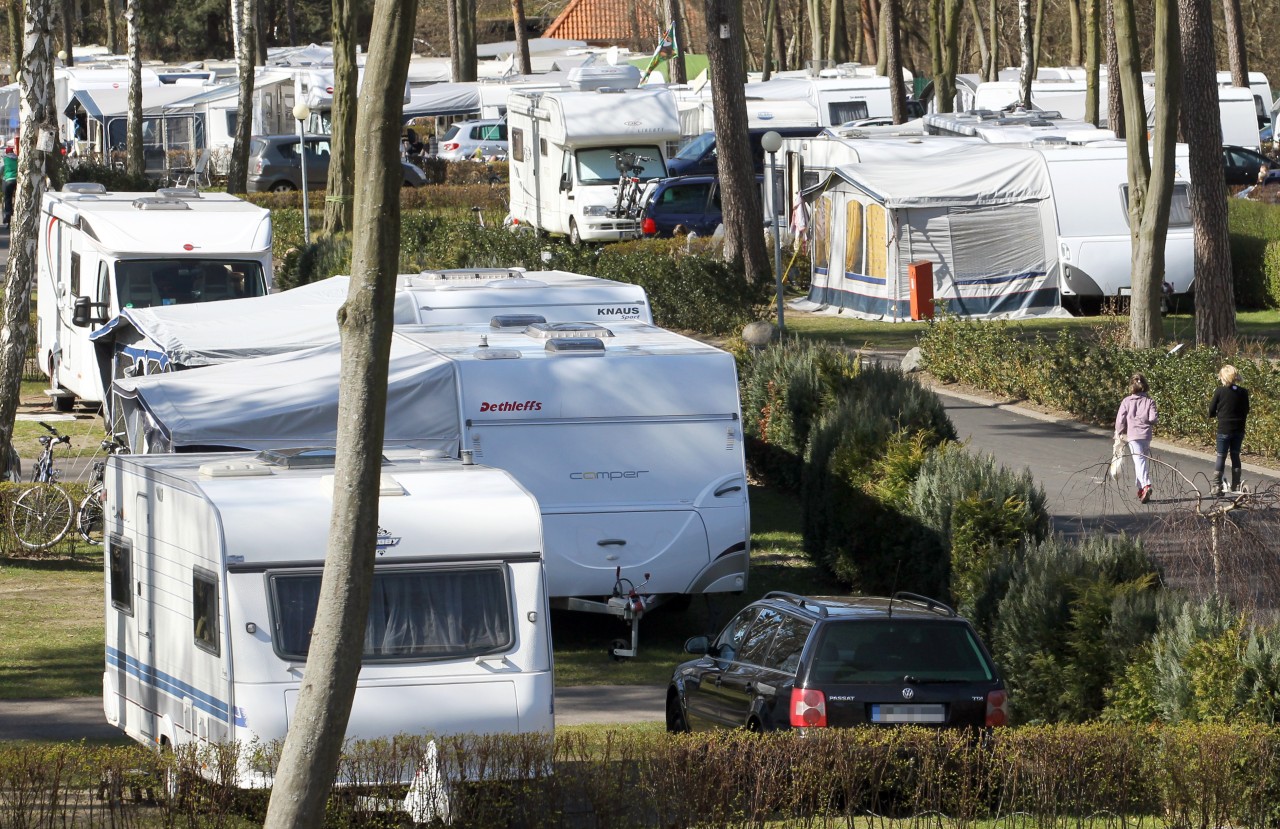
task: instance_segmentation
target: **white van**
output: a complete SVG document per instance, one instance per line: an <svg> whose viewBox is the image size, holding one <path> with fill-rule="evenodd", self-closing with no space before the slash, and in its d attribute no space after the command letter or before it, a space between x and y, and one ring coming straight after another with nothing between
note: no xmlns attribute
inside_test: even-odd
<svg viewBox="0 0 1280 829"><path fill-rule="evenodd" d="M325 560L334 485L332 452L285 451L265 454L112 456L106 471L105 626L104 708L106 719L136 741L156 748L232 743L266 746L285 737L298 699ZM379 502L377 554L363 661L346 734L350 739L391 737L398 734L553 733L552 659L538 503L505 471L393 452L383 470ZM270 786L270 779L241 756L238 780L240 787Z"/></svg>
<svg viewBox="0 0 1280 829"><path fill-rule="evenodd" d="M179 189L148 193L108 192L100 185L84 184L45 194L42 204L40 241L37 245L37 330L39 366L51 380L50 395L58 411L69 410L77 398L92 405L104 401L105 378L100 371L91 335L124 309L204 302L267 294L272 286L272 232L270 212L230 195Z"/></svg>

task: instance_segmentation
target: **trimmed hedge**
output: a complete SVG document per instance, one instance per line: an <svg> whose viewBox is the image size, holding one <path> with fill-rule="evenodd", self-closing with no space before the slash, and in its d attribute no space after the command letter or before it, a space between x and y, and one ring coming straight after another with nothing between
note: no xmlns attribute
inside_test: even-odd
<svg viewBox="0 0 1280 829"><path fill-rule="evenodd" d="M1232 198L1229 203L1230 242L1236 303L1238 307L1246 309L1280 308L1280 206L1264 202Z"/></svg>
<svg viewBox="0 0 1280 829"><path fill-rule="evenodd" d="M912 825L1095 825L1212 827L1275 825L1280 784L1280 730L1273 727L1209 725L1156 728L1096 724L1080 726L1001 728L982 740L965 731L912 728L833 729L807 735L726 733L671 736L620 730L589 738L578 732L555 737L445 737L437 741L443 772L455 776L464 768L472 782L451 788L454 828L515 825L526 827L598 826L619 829L666 827L849 826L898 818ZM268 793L208 783L195 774L202 764L225 769L233 746L161 755L144 748L0 743L0 810L8 827L70 825L87 828L149 825L215 827L261 820ZM339 782L411 777L427 745L426 737L405 736L392 741L364 741L349 745L339 766ZM330 795L324 827L404 825L401 814L366 811L372 802L393 805L404 797L404 786L364 785L359 799L338 788ZM167 798L160 783L168 768L183 782ZM257 752L270 765L278 747ZM236 782L229 773L218 784Z"/></svg>

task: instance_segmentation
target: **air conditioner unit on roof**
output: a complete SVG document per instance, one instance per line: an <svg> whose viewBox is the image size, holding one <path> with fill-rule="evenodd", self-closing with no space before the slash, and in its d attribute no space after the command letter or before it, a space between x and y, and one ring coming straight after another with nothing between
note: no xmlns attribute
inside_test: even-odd
<svg viewBox="0 0 1280 829"><path fill-rule="evenodd" d="M567 75L570 88L581 91L592 91L603 88L626 89L634 89L639 87L642 73L638 67L629 64L623 65L593 64L572 68Z"/></svg>

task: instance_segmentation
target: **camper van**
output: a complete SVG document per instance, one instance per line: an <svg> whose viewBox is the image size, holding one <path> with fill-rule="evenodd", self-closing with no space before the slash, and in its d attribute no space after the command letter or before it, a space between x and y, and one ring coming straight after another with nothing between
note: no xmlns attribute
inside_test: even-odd
<svg viewBox="0 0 1280 829"><path fill-rule="evenodd" d="M475 460L508 471L537 498L542 509L549 594L557 607L613 615L635 622L625 598L633 585L649 607L668 598L742 591L746 587L750 535L741 418L734 358L724 351L641 322L530 323L520 314L477 325L398 327L392 339L385 444ZM336 433L340 345L201 369L117 380L113 391L128 445L135 454L217 448L266 449L303 445L333 445ZM635 650L636 625L632 623L632 640L610 646L614 656L631 656Z"/></svg>
<svg viewBox="0 0 1280 829"><path fill-rule="evenodd" d="M77 399L92 405L103 401L105 385L90 338L94 331L128 308L211 302L236 297L263 296L272 288L272 238L270 212L229 195L178 189L146 193L108 192L100 185L86 184L44 194L41 210L41 232L37 246L37 326L39 366L51 380L50 395L58 411L68 411Z"/></svg>
<svg viewBox="0 0 1280 829"><path fill-rule="evenodd" d="M264 747L284 738L298 702L325 561L334 486L333 452L287 451L261 454L114 456L107 462L104 709L107 721L144 745L160 748L231 743ZM379 494L377 555L362 665L346 734L349 739L393 737L398 734L551 733L553 729L552 655L541 553L541 528L537 502L508 473L481 466L392 452L384 464ZM237 783L242 789L270 785L270 778L240 756Z"/></svg>
<svg viewBox="0 0 1280 829"><path fill-rule="evenodd" d="M616 241L640 236L639 218L616 214L620 176L619 155L633 153L641 167L637 178L642 185L667 176L666 160L681 138L675 98L668 89L607 87L590 89L580 87L561 91L514 91L507 102L511 220L514 225L568 236L571 241Z"/></svg>

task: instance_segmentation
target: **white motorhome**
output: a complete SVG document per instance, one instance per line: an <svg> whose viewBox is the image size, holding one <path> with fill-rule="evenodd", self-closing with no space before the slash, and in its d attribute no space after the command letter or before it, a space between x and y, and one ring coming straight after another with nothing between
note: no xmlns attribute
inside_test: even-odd
<svg viewBox="0 0 1280 829"><path fill-rule="evenodd" d="M1259 130L1263 130L1271 126L1273 122L1272 113L1273 104L1275 99L1267 76L1263 72L1250 71L1247 76L1248 86L1254 99L1254 104ZM1233 86L1231 71L1218 71L1217 76L1217 82L1220 87Z"/></svg>
<svg viewBox="0 0 1280 829"><path fill-rule="evenodd" d="M392 339L385 442L454 457L470 454L477 461L507 470L538 499L543 515L548 587L554 606L615 615L631 621L632 606L611 601L637 591L660 599L740 591L746 587L750 538L742 428L734 359L730 353L634 320L605 325L552 323L507 328L484 325L400 327ZM134 453L178 451L200 448L266 448L334 444L340 350L337 344L309 351L180 372L117 380L113 392ZM614 643L615 656L633 655L637 633L633 623L631 643Z"/></svg>
<svg viewBox="0 0 1280 829"><path fill-rule="evenodd" d="M105 661L103 699L106 720L139 742L156 748L232 743L265 746L284 738L298 701L324 567L334 486L332 452L285 451L273 454L114 456L108 461L105 566ZM377 557L362 665L346 734L348 738L389 738L398 734L551 733L554 727L552 661L538 503L504 471L393 452L379 484ZM270 780L240 757L240 787L269 786Z"/></svg>
<svg viewBox="0 0 1280 829"><path fill-rule="evenodd" d="M510 216L513 224L569 236L572 241L613 241L640 236L640 220L616 212L620 171L616 159L623 153L633 153L642 168L637 177L644 184L666 176L666 159L681 137L675 98L668 89L603 87L592 90L584 88L556 91L513 91L508 101ZM589 78L592 66L581 72ZM574 81L582 88L581 74Z"/></svg>
<svg viewBox="0 0 1280 829"><path fill-rule="evenodd" d="M201 303L241 296L263 296L272 288L271 213L230 195L189 190L163 190L156 193L107 192L101 185L83 184L44 194L41 210L41 232L37 246L37 328L39 365L51 381L50 393L58 410L69 410L77 398L87 403L102 403L105 387L91 339L93 332L126 309L172 304Z"/></svg>

